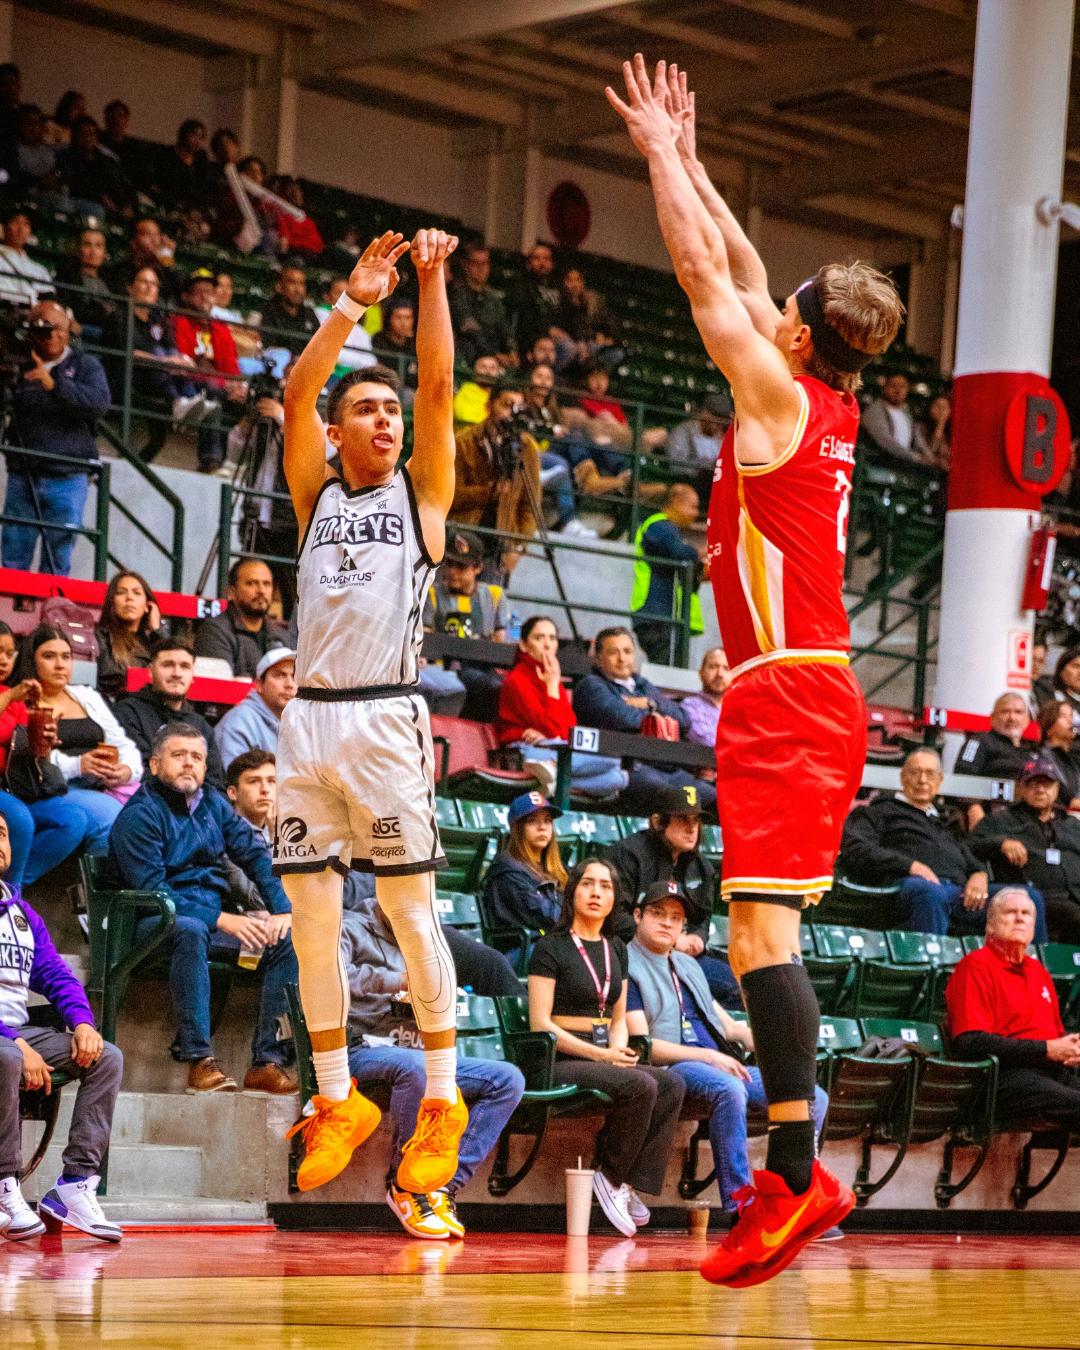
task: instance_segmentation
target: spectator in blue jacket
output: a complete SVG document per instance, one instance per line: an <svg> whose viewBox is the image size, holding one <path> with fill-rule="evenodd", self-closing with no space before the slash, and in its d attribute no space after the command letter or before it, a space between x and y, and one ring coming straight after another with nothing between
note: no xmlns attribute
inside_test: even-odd
<svg viewBox="0 0 1080 1350"><path fill-rule="evenodd" d="M194 727L174 722L161 728L152 743L148 779L119 815L110 838L110 866L128 888L165 892L177 908L171 954L170 987L177 1025L173 1056L189 1064L188 1092L234 1091L238 1085L217 1066L210 1043L210 959L257 962L262 979L260 1010L252 1041L252 1065L244 1080L244 1089L288 1094L297 1088L286 1068L292 1045L276 1040L277 1019L285 1010L285 987L299 978L291 940L291 907L271 866L270 854L263 839L218 790L204 786L208 750L203 736ZM230 895L226 856L255 883L270 918L223 909ZM157 920L142 921L149 929Z"/></svg>
<svg viewBox="0 0 1080 1350"><path fill-rule="evenodd" d="M42 301L31 310L32 365L20 378L15 394L12 439L18 446L88 464L96 461L95 423L110 407L110 393L105 372L97 358L69 347L70 320L65 310L54 301ZM4 513L24 519L42 521L57 527L44 532L33 525L4 525L0 542L0 558L4 567L28 570L32 566L39 534L42 538L41 571L68 576L75 537L72 528L82 526L90 473L77 464L7 453L8 479Z"/></svg>
<svg viewBox="0 0 1080 1350"><path fill-rule="evenodd" d="M29 1238L65 1223L106 1241L119 1241L122 1230L103 1215L96 1194L124 1066L120 1051L99 1035L84 989L57 951L42 919L19 895L0 881L0 1233L11 1241ZM51 1092L54 1071L61 1071L79 1080L62 1160L63 1170L54 1187L41 1200L37 1216L26 1204L19 1186L21 1155L20 1088ZM48 999L64 1028L30 1024L27 1001L30 992ZM11 857L7 826L0 817L0 871L6 870Z"/></svg>
<svg viewBox="0 0 1080 1350"><path fill-rule="evenodd" d="M528 929L542 934L556 925L562 906L562 893L567 877L553 823L563 814L538 791L530 791L515 798L509 806L507 817L508 837L506 847L492 861L484 880L484 904L490 923L496 928L505 930ZM515 963L528 956L532 943L527 943L524 952L519 946L506 953Z"/></svg>
<svg viewBox="0 0 1080 1350"><path fill-rule="evenodd" d="M594 639L595 670L579 682L572 698L579 725L636 734L640 733L646 718L652 713L673 718L678 724L681 740L686 738L690 725L689 714L636 671L636 653L633 634L622 626L602 629ZM654 792L665 787L693 785L697 788L702 808L706 814L713 815L716 809L715 786L696 777L686 770L633 761L629 765L629 786L624 798L627 807L649 814Z"/></svg>
<svg viewBox="0 0 1080 1350"><path fill-rule="evenodd" d="M227 712L216 727L215 736L222 763L228 765L239 755L254 748L276 753L281 714L287 704L296 695L295 666L295 650L285 647L276 647L263 655L257 663L254 686L242 701Z"/></svg>

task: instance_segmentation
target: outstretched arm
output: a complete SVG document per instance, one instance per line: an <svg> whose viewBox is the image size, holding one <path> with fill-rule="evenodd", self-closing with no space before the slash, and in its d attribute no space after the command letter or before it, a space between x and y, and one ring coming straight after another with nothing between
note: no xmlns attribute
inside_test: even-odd
<svg viewBox="0 0 1080 1350"><path fill-rule="evenodd" d="M694 321L709 353L729 381L739 414L741 428L750 420L761 425L761 442L771 448L761 454L760 461L775 458L789 441L801 411L801 398L781 352L756 330L735 288L723 235L706 210L680 158L676 145L680 123L669 110L665 64L659 62L654 85L650 85L642 55L622 66L630 103L624 103L609 86L605 91L610 103L625 121L633 143L648 161L660 228L679 281L691 301Z"/></svg>
<svg viewBox="0 0 1080 1350"><path fill-rule="evenodd" d="M713 184L696 151L696 102L694 92L689 90L686 73L673 64L668 68L667 78L670 107L675 119L682 118L676 145L683 165L703 205L723 237L733 284L757 331L771 341L779 313L769 293L767 273L763 262L725 201Z"/></svg>
<svg viewBox="0 0 1080 1350"><path fill-rule="evenodd" d="M355 324L335 307L324 324L313 334L291 371L285 389L284 470L302 536L318 494L327 476L325 427L317 411L317 401ZM391 293L399 280L395 264L408 249L400 234L389 232L371 242L355 266L346 288L346 295L361 306L370 306Z"/></svg>
<svg viewBox="0 0 1080 1350"><path fill-rule="evenodd" d="M445 539L445 520L455 496L455 446L453 424L453 375L454 341L445 282L444 261L457 248L457 238L437 229L419 230L411 246L411 258L416 268L420 294L416 341L418 384L414 407L413 451L407 468L415 489L425 545L432 559L441 560Z"/></svg>

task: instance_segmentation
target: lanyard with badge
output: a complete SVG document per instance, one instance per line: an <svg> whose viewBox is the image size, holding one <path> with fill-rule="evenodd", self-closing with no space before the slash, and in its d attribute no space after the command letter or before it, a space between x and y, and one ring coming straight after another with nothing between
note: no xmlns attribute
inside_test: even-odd
<svg viewBox="0 0 1080 1350"><path fill-rule="evenodd" d="M582 941L577 934L571 931L570 935L591 977L597 996L599 1015L592 1023L591 1032L592 1044L605 1048L609 1046L609 1030L610 1020L606 1014L611 978L610 946L606 937L602 937L605 965L605 977L602 987L596 971Z"/></svg>
<svg viewBox="0 0 1080 1350"><path fill-rule="evenodd" d="M681 1044L696 1045L700 1043L693 1026L687 1015L683 999L682 987L676 972L673 960L669 957L668 961L669 971L675 991L681 1024Z"/></svg>

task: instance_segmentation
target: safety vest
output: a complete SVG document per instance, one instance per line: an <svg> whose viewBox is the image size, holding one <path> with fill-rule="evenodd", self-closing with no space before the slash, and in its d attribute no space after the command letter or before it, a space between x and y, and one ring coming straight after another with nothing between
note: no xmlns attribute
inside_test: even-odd
<svg viewBox="0 0 1080 1350"><path fill-rule="evenodd" d="M635 562L634 567L634 582L631 600L631 612L636 613L644 607L651 586L652 568L646 557L643 542L644 536L652 525L667 518L663 511L646 518L639 527L634 539ZM691 635L701 635L704 631L704 624L699 595L696 590L691 591L689 615ZM680 621L683 617L683 583L681 568L673 574L673 612L671 617Z"/></svg>

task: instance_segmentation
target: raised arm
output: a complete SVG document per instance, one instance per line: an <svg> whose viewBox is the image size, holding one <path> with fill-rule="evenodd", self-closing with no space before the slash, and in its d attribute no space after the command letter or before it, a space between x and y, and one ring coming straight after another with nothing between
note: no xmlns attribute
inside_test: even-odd
<svg viewBox="0 0 1080 1350"><path fill-rule="evenodd" d="M654 85L650 85L642 55L622 65L629 103L624 103L609 86L605 91L610 103L625 121L633 143L648 162L659 224L679 282L691 301L694 320L710 355L730 383L744 432L748 422L759 423L763 434L756 438L769 448L754 460L774 459L788 443L801 411L801 398L785 359L777 347L756 330L735 288L723 235L706 210L682 162L676 145L682 120L669 111L665 63L658 63Z"/></svg>
<svg viewBox="0 0 1080 1350"><path fill-rule="evenodd" d="M694 92L689 90L686 73L673 64L666 71L671 111L676 118L682 118L676 146L685 169L705 209L723 236L733 284L757 331L771 341L778 317L778 310L770 295L766 269L759 255L721 195L717 190L697 155L696 142L696 102Z"/></svg>
<svg viewBox="0 0 1080 1350"><path fill-rule="evenodd" d="M444 549L446 519L455 495L455 444L453 424L453 376L454 340L445 281L444 263L457 246L457 238L437 229L419 230L411 246L411 257L416 269L420 294L416 339L418 383L414 405L413 450L407 469L414 485L426 547L433 560L440 560Z"/></svg>
<svg viewBox="0 0 1080 1350"><path fill-rule="evenodd" d="M317 496L330 472L327 467L325 428L317 410L317 400L335 368L340 353L356 323L336 306L325 323L313 334L291 371L285 388L284 469L301 535L306 527ZM388 232L370 243L351 274L345 292L349 300L365 308L391 294L399 280L395 264L409 248L400 234Z"/></svg>

